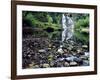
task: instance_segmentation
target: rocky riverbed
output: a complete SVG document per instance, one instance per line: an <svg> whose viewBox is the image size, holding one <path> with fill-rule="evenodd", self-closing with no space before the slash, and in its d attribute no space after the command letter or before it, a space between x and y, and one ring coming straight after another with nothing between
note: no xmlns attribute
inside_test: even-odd
<svg viewBox="0 0 100 80"><path fill-rule="evenodd" d="M62 53L58 52L59 47L60 45L60 41L55 39L56 40L51 40L45 37L38 38L37 36L37 38L33 36L29 36L24 38L23 37L22 44L23 44L22 49L22 67L23 69L30 68L42 68L57 67L65 67L80 66L89 66L89 54L88 45L84 45L80 43L82 42L78 42L76 41L70 40L66 42L64 42L63 52Z"/></svg>

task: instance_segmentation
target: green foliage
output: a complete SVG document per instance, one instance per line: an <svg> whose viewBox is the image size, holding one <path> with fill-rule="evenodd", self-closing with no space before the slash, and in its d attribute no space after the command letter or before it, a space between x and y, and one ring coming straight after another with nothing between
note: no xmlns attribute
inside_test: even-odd
<svg viewBox="0 0 100 80"><path fill-rule="evenodd" d="M85 13L85 16L81 17L81 19L78 19L75 23L75 27L74 34L77 38L77 39L81 40L84 44L87 44L89 41L89 16L87 14L87 17Z"/></svg>
<svg viewBox="0 0 100 80"><path fill-rule="evenodd" d="M86 19L79 19L75 24L75 28L78 28L85 27L85 28L89 26L89 17L84 18Z"/></svg>
<svg viewBox="0 0 100 80"><path fill-rule="evenodd" d="M53 21L51 16L49 15L47 15L48 23L52 23Z"/></svg>
<svg viewBox="0 0 100 80"><path fill-rule="evenodd" d="M45 28L49 27L53 27L55 29L59 28L60 20L61 17L60 16L62 14L55 13L41 12L33 12L27 11L23 11L23 20L27 20L26 21L29 22L30 25L29 26L31 25L33 27ZM57 15L59 16L55 16L56 15ZM25 23L26 23L27 22L25 22Z"/></svg>

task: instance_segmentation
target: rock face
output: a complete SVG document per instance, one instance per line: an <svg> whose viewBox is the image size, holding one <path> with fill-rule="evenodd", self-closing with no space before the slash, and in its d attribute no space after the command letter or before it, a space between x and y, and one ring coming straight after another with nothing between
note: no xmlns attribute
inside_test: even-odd
<svg viewBox="0 0 100 80"><path fill-rule="evenodd" d="M22 44L23 42L22 51L22 67L23 69L30 68L43 68L58 67L64 67L79 66L89 66L89 52L87 48L87 45L82 45L72 41L67 41L69 42L64 43L64 47L62 47L62 49L59 48L60 44L61 43L57 40L51 40L47 38L34 38L34 36L30 36L23 38Z"/></svg>

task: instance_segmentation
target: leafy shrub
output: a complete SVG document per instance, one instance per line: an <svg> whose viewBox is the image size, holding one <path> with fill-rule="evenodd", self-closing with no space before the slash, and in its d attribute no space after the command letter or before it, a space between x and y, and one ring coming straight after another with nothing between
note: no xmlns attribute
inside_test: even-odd
<svg viewBox="0 0 100 80"><path fill-rule="evenodd" d="M75 27L74 34L77 38L77 39L81 40L84 44L87 44L89 41L89 33L86 31L83 32L83 30L88 30L89 26L89 17L87 16L84 18L80 19L76 22L75 23Z"/></svg>

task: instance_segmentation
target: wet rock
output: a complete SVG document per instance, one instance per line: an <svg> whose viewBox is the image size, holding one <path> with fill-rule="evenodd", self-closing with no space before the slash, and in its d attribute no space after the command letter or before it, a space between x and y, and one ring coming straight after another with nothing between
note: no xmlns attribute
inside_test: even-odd
<svg viewBox="0 0 100 80"><path fill-rule="evenodd" d="M87 60L83 60L83 66L89 66L89 61Z"/></svg>
<svg viewBox="0 0 100 80"><path fill-rule="evenodd" d="M39 66L41 68L43 68L43 63L40 63Z"/></svg>
<svg viewBox="0 0 100 80"><path fill-rule="evenodd" d="M65 52L62 56L63 58L67 58L68 56L67 52L66 54Z"/></svg>
<svg viewBox="0 0 100 80"><path fill-rule="evenodd" d="M49 44L49 47L52 47L52 44Z"/></svg>
<svg viewBox="0 0 100 80"><path fill-rule="evenodd" d="M43 49L42 49L37 52L44 53L47 51Z"/></svg>
<svg viewBox="0 0 100 80"><path fill-rule="evenodd" d="M57 54L58 55L54 57L58 58L62 58L62 54Z"/></svg>
<svg viewBox="0 0 100 80"><path fill-rule="evenodd" d="M81 53L82 52L82 48L81 48L77 50L77 53Z"/></svg>
<svg viewBox="0 0 100 80"><path fill-rule="evenodd" d="M87 49L89 47L86 45L82 45L78 39L77 41L79 42L77 42L70 40L68 42L64 42L64 46L61 48L59 48L59 47L61 43L58 39L56 40L51 40L45 37L44 39L44 37L42 38L43 37L36 38L36 36L30 36L28 37L23 39L23 45L22 50L23 60L22 64L23 62L23 68L40 68L55 67L61 67L76 66L80 66L89 65L89 53ZM32 63L33 62L35 63Z"/></svg>
<svg viewBox="0 0 100 80"><path fill-rule="evenodd" d="M53 49L49 47L48 50L49 50Z"/></svg>
<svg viewBox="0 0 100 80"><path fill-rule="evenodd" d="M88 48L88 46L86 45L82 45L82 48Z"/></svg>
<svg viewBox="0 0 100 80"><path fill-rule="evenodd" d="M51 46L54 48L56 48L56 46Z"/></svg>
<svg viewBox="0 0 100 80"><path fill-rule="evenodd" d="M54 61L51 61L50 64L51 67L55 66L54 65Z"/></svg>
<svg viewBox="0 0 100 80"><path fill-rule="evenodd" d="M70 62L74 60L70 58L72 57L68 57L66 58L65 59L65 60Z"/></svg>
<svg viewBox="0 0 100 80"><path fill-rule="evenodd" d="M72 50L73 48L73 46L71 44L68 48L68 50Z"/></svg>
<svg viewBox="0 0 100 80"><path fill-rule="evenodd" d="M28 56L29 57L31 57L30 53Z"/></svg>
<svg viewBox="0 0 100 80"><path fill-rule="evenodd" d="M78 63L80 65L84 64L83 63L83 60L80 58L75 58L74 61Z"/></svg>
<svg viewBox="0 0 100 80"><path fill-rule="evenodd" d="M60 62L56 62L56 67L63 67L63 65L62 61L58 61Z"/></svg>
<svg viewBox="0 0 100 80"><path fill-rule="evenodd" d="M29 66L31 69L34 65L35 64L29 64Z"/></svg>
<svg viewBox="0 0 100 80"><path fill-rule="evenodd" d="M34 68L39 68L39 65L35 65Z"/></svg>
<svg viewBox="0 0 100 80"><path fill-rule="evenodd" d="M63 49L64 53L67 53L68 52L67 49Z"/></svg>
<svg viewBox="0 0 100 80"><path fill-rule="evenodd" d="M58 61L62 61L66 58L61 57L63 58L58 58Z"/></svg>
<svg viewBox="0 0 100 80"><path fill-rule="evenodd" d="M70 66L71 65L67 62L65 62L64 65L66 67Z"/></svg>
<svg viewBox="0 0 100 80"><path fill-rule="evenodd" d="M79 64L77 62L73 61L74 62L70 62L70 66L77 66Z"/></svg>
<svg viewBox="0 0 100 80"><path fill-rule="evenodd" d="M64 52L62 48L59 48L57 52L61 54L65 53Z"/></svg>
<svg viewBox="0 0 100 80"><path fill-rule="evenodd" d="M58 41L53 41L53 46L58 47L59 47L60 42L57 40Z"/></svg>
<svg viewBox="0 0 100 80"><path fill-rule="evenodd" d="M46 63L44 63L43 66L43 68L47 68L51 66L50 65Z"/></svg>
<svg viewBox="0 0 100 80"><path fill-rule="evenodd" d="M65 60L70 61L70 62L75 60L76 57L74 56L70 56L66 58L65 59Z"/></svg>
<svg viewBox="0 0 100 80"><path fill-rule="evenodd" d="M75 42L71 40L70 42L72 46L73 45L74 45Z"/></svg>
<svg viewBox="0 0 100 80"><path fill-rule="evenodd" d="M77 50L76 46L74 46L71 51L76 52Z"/></svg>
<svg viewBox="0 0 100 80"><path fill-rule="evenodd" d="M80 55L84 55L84 51L82 51L78 54Z"/></svg>
<svg viewBox="0 0 100 80"><path fill-rule="evenodd" d="M34 66L35 64L35 62L31 62L33 63L29 64L29 66Z"/></svg>
<svg viewBox="0 0 100 80"><path fill-rule="evenodd" d="M77 52L75 52L71 51L72 55L75 56L77 55Z"/></svg>
<svg viewBox="0 0 100 80"><path fill-rule="evenodd" d="M89 57L89 52L84 52L85 56Z"/></svg>
<svg viewBox="0 0 100 80"><path fill-rule="evenodd" d="M88 60L88 57L84 55L83 55L79 57L81 58L80 59L84 60Z"/></svg>

